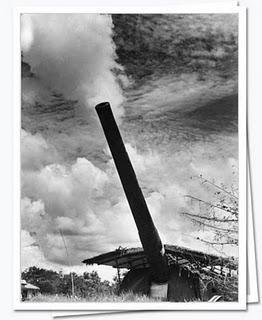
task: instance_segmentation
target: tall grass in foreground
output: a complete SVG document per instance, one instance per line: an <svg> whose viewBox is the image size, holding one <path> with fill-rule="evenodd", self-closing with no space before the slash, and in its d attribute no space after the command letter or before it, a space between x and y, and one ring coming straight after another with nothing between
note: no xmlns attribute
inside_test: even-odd
<svg viewBox="0 0 262 320"><path fill-rule="evenodd" d="M29 300L25 301L26 302L156 302L156 299L151 298L145 295L140 295L129 292L127 293L123 293L119 295L113 294L101 294L84 298L61 295L40 294L33 297Z"/></svg>

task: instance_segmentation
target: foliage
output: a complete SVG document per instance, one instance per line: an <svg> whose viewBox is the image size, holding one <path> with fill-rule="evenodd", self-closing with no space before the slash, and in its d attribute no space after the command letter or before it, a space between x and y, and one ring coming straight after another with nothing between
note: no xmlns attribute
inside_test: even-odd
<svg viewBox="0 0 262 320"><path fill-rule="evenodd" d="M64 274L60 272L38 268L34 266L29 268L22 272L21 278L25 280L30 283L39 287L42 294L72 296L72 287L71 274ZM74 293L76 297L83 298L89 298L102 295L113 295L116 291L116 284L108 281L102 281L95 270L91 272L84 272L83 275L78 275L75 273L72 274L74 285Z"/></svg>

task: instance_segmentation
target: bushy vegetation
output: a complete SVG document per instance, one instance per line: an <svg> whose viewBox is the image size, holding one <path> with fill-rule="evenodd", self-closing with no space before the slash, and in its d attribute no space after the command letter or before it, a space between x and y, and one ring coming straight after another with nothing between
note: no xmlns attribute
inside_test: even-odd
<svg viewBox="0 0 262 320"><path fill-rule="evenodd" d="M118 283L114 280L112 283L106 280L102 281L98 275L96 271L88 272L84 272L82 276L75 273L69 274L64 274L61 272L34 267L29 268L22 273L21 278L34 285L39 286L41 294L46 295L50 295L73 296L80 298L87 298L91 299L97 296L106 295L110 296L117 293ZM72 277L73 281L74 292L72 292Z"/></svg>
<svg viewBox="0 0 262 320"><path fill-rule="evenodd" d="M73 272L74 294L72 294L72 287L71 274L65 274L51 270L44 269L33 266L21 273L21 278L32 284L37 285L40 289L40 293L31 298L29 302L107 302L146 302L155 301L155 300L145 295L139 295L131 292L119 293L119 280L118 276L115 276L112 282L101 280L96 271L88 272L84 272L83 275L78 275ZM125 272L120 274L120 279L124 276Z"/></svg>

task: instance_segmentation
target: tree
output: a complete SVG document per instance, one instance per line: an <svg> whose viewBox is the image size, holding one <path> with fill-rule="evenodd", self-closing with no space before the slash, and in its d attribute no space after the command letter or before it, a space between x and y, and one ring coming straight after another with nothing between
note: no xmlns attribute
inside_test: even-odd
<svg viewBox="0 0 262 320"><path fill-rule="evenodd" d="M72 296L71 274L63 274L60 270L60 272L38 268L34 266L22 272L21 278L32 284L36 285L40 288L40 292L44 294L60 294L68 296ZM94 297L101 295L107 295L111 294L116 293L116 284L108 281L102 281L97 272L93 271L91 272L84 272L82 276L75 273L73 273L74 280L75 296L83 298Z"/></svg>
<svg viewBox="0 0 262 320"><path fill-rule="evenodd" d="M41 293L52 294L56 293L56 288L59 281L59 275L57 272L40 268L33 266L23 272L22 273L21 277L29 283L30 283L39 287Z"/></svg>
<svg viewBox="0 0 262 320"><path fill-rule="evenodd" d="M238 248L238 222L239 218L238 197L238 188L233 184L229 187L223 184L218 184L214 181L209 180L200 175L198 178L202 186L206 189L209 200L205 200L195 196L189 195L185 195L185 198L189 201L189 211L182 210L181 214L189 219L201 230L207 231L208 236L197 236L195 239L210 246L220 254L225 254L224 250L225 246L229 246L232 248ZM221 265L207 268L207 273L201 277L204 290L215 290L216 294L222 295L225 301L236 301L238 298L238 279L237 274L226 267Z"/></svg>
<svg viewBox="0 0 262 320"><path fill-rule="evenodd" d="M223 247L227 245L234 246L238 246L238 219L239 215L238 202L238 191L236 187L231 186L230 191L228 187L222 184L220 186L213 181L207 179L200 175L199 178L201 184L207 189L207 193L211 200L204 200L191 195L185 195L185 198L190 202L191 210L187 211L183 210L181 214L188 218L196 225L198 225L199 229L212 230L213 238L208 238L196 237L196 239L211 246L216 250L222 252Z"/></svg>

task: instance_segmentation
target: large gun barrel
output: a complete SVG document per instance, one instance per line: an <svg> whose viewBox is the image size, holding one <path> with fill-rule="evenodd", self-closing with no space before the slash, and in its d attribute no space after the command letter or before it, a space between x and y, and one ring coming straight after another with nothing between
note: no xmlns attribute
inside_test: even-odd
<svg viewBox="0 0 262 320"><path fill-rule="evenodd" d="M168 270L167 259L164 253L164 248L147 206L146 202L138 183L135 173L124 145L121 135L115 120L109 103L107 102L96 105L96 110L103 128L104 133L106 138L113 158L126 196L132 213L137 227L139 236L146 256L147 256L150 266L153 280L159 283L167 282L168 278Z"/></svg>

